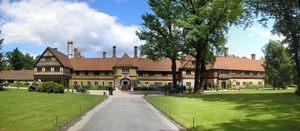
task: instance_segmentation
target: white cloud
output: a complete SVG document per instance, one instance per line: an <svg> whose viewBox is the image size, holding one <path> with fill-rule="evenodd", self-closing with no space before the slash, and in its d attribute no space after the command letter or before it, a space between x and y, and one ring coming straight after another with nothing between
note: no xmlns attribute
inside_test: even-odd
<svg viewBox="0 0 300 131"><path fill-rule="evenodd" d="M117 18L101 12L99 12L89 7L86 3L80 2L74 2L59 0L31 0L10 2L7 0L3 0L0 5L0 12L2 17L0 17L0 28L2 31L2 37L6 38L4 44L21 43L32 45L41 45L60 48L61 49L67 49L67 40L73 40L73 46L79 49L82 55L89 53L93 53L100 55L104 51L108 52L108 57L113 45L117 45L117 56L120 57L126 52L129 54L133 54L133 46L135 45L140 46L142 43L135 34L135 31L140 27L136 26L124 26L116 22Z"/></svg>
<svg viewBox="0 0 300 131"><path fill-rule="evenodd" d="M276 35L273 35L270 31L262 29L263 28L252 27L248 29L251 31L252 31L254 32L249 34L246 36L252 38L256 35L258 35L264 38L266 38L276 40L283 40L284 38L284 37Z"/></svg>

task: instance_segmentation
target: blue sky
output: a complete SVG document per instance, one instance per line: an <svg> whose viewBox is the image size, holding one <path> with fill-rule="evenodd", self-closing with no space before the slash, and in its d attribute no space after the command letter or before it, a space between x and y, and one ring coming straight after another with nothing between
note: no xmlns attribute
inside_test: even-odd
<svg viewBox="0 0 300 131"><path fill-rule="evenodd" d="M111 57L112 53L112 46L117 46L117 57L121 57L125 53L132 57L134 46L139 46L145 42L139 40L135 33L139 28L142 22L141 15L151 11L146 0L64 0L36 0L16 1L2 0L0 4L0 28L2 31L1 37L6 39L2 47L4 52L11 51L17 47L24 53L29 53L35 56L40 54L48 47L58 48L63 53L67 54L67 41L73 41L73 48L78 48L82 55L87 58L94 57L102 57L103 51L107 52L107 57ZM271 39L281 39L277 36L273 36L270 32L272 24L269 25L269 28L264 28L256 22L251 28L244 29L241 27L232 27L227 35L228 41L226 45L229 49L229 54L233 54L240 57L244 56L250 58L252 54L256 54L256 60L263 56L261 49Z"/></svg>

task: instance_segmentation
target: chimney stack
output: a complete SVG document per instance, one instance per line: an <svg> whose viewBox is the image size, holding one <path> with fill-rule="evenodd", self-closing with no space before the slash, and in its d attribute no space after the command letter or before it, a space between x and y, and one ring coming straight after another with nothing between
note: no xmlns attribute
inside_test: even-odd
<svg viewBox="0 0 300 131"><path fill-rule="evenodd" d="M137 58L137 46L134 46L134 58Z"/></svg>
<svg viewBox="0 0 300 131"><path fill-rule="evenodd" d="M255 54L251 54L251 59L253 60L257 59L255 57Z"/></svg>
<svg viewBox="0 0 300 131"><path fill-rule="evenodd" d="M106 52L103 52L103 58L106 58Z"/></svg>
<svg viewBox="0 0 300 131"><path fill-rule="evenodd" d="M73 42L72 41L68 41L68 58L71 59L72 57L72 48Z"/></svg>
<svg viewBox="0 0 300 131"><path fill-rule="evenodd" d="M116 46L113 46L113 58L116 58Z"/></svg>
<svg viewBox="0 0 300 131"><path fill-rule="evenodd" d="M229 48L225 47L225 55L224 55L226 59L228 56L228 49Z"/></svg>

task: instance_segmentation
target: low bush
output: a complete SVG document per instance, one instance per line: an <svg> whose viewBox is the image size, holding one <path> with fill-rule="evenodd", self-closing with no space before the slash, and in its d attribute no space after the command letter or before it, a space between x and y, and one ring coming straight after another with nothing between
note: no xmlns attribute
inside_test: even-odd
<svg viewBox="0 0 300 131"><path fill-rule="evenodd" d="M23 83L17 82L13 84L10 84L11 87L28 87L29 85L29 83Z"/></svg>
<svg viewBox="0 0 300 131"><path fill-rule="evenodd" d="M38 86L37 90L38 92L51 93L64 93L64 86L58 83L51 81L46 81L48 82L44 82L39 86Z"/></svg>

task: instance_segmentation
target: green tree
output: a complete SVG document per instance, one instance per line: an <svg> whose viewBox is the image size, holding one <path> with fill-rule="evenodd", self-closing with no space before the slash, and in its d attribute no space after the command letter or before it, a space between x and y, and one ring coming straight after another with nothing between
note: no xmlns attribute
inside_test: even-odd
<svg viewBox="0 0 300 131"><path fill-rule="evenodd" d="M265 80L266 84L272 85L275 90L276 87L281 88L279 87L283 88L285 85L290 84L291 84L293 77L293 66L289 57L282 42L278 41L270 40L269 43L264 46L262 50L264 52L265 58L265 62L264 60L265 66Z"/></svg>
<svg viewBox="0 0 300 131"><path fill-rule="evenodd" d="M33 64L34 66L35 60L33 56L32 57L29 53L25 53L27 54L23 55L23 59L24 69L29 70L33 69Z"/></svg>
<svg viewBox="0 0 300 131"><path fill-rule="evenodd" d="M17 70L22 70L24 67L23 58L24 58L22 53L17 49L19 48L15 48L13 51L12 53L11 51L11 56L9 56L9 62L12 68L12 69Z"/></svg>
<svg viewBox="0 0 300 131"><path fill-rule="evenodd" d="M141 51L141 55L147 55L147 57L153 60L158 61L165 58L170 58L172 64L171 67L172 72L173 88L176 88L177 84L176 69L176 60L181 58L179 54L182 47L181 42L183 38L181 28L177 26L175 20L179 18L179 12L176 10L174 2L171 0L148 0L148 3L154 13L155 14L151 14L147 13L142 15L142 18L145 22L142 24L143 28L136 32L136 34L140 40L144 40L147 42L140 46Z"/></svg>
<svg viewBox="0 0 300 131"><path fill-rule="evenodd" d="M246 6L245 7L245 11L249 22L253 18L259 16L261 16L259 22L261 22L265 27L266 25L268 20L271 19L275 20L274 23L272 33L285 36L285 42L289 43L288 44L288 47L291 52L291 57L295 63L295 68L297 76L297 81L299 81L300 81L300 52L299 54L300 46L299 42L300 34L300 23L299 25L300 17L300 1L298 0L244 0ZM297 85L296 94L300 95L300 83L298 82Z"/></svg>
<svg viewBox="0 0 300 131"><path fill-rule="evenodd" d="M224 51L224 46L226 42L226 38L225 35L228 31L230 24L238 24L240 19L238 18L242 18L243 13L242 2L241 0L173 0L178 4L180 9L182 12L182 18L176 21L183 27L183 31L189 32L188 33L185 39L185 46L186 50L184 52L191 55L196 58L195 78L194 89L194 93L198 93L198 92L203 90L204 86L204 79L206 76L206 64L215 62L215 54L219 54Z"/></svg>
<svg viewBox="0 0 300 131"><path fill-rule="evenodd" d="M4 62L2 61L4 61L3 57L2 46L4 39L5 38L0 38L0 62L1 68L0 66L0 71L3 70L3 66L2 66ZM1 35L1 30L0 33Z"/></svg>

